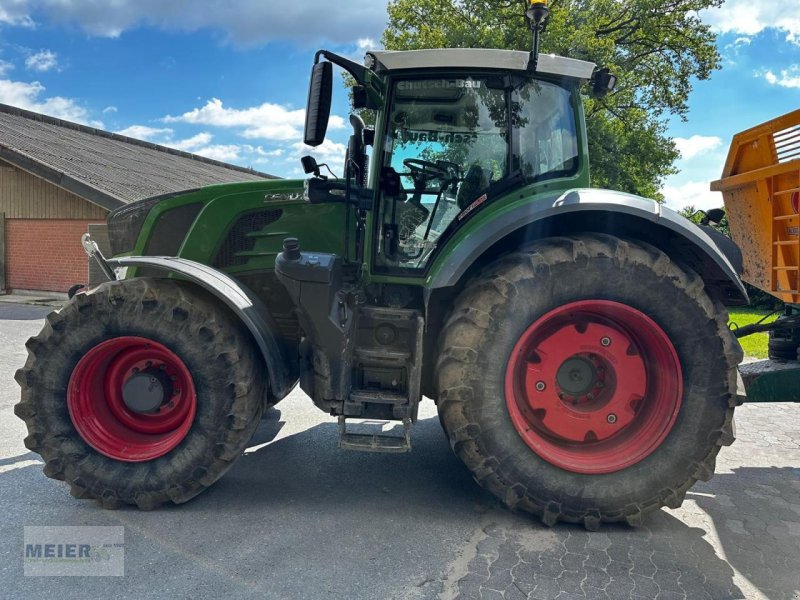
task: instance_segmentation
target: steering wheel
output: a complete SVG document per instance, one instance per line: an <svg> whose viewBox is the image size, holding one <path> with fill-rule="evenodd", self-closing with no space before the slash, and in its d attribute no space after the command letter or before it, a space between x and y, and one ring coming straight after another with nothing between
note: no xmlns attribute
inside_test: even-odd
<svg viewBox="0 0 800 600"><path fill-rule="evenodd" d="M428 179L436 178L445 179L450 177L447 167L433 162L420 159L415 159L412 158L403 160L403 165L411 171L411 176L416 180L417 178Z"/></svg>

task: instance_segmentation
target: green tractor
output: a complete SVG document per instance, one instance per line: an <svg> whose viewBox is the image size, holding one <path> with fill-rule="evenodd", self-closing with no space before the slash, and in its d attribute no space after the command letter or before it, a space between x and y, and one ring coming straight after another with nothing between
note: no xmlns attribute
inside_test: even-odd
<svg viewBox="0 0 800 600"><path fill-rule="evenodd" d="M662 506L678 507L692 484L712 477L719 448L731 443L740 347L727 326L726 306L749 302L738 273L743 259L735 246L711 228L696 226L650 199L592 188L581 94L587 85L599 96L613 88L614 76L588 62L538 53L538 36L548 12L545 3L533 3L528 12L535 40L533 52L474 49L369 52L363 65L324 50L316 53L309 90L305 142L313 147L323 143L331 108L334 64L354 78L353 110L374 112L374 130L354 115L343 178L323 176L313 158L304 159L308 180L276 180L216 186L144 200L111 213L107 221L114 256L105 258L86 235L83 244L112 280L75 296L64 308L48 316L43 332L28 341L29 359L16 376L23 393L15 413L28 424L27 447L43 456L46 476L66 481L75 497L97 499L105 508L131 504L149 510L165 502L184 503L214 483L241 456L263 413L299 385L319 409L339 419L341 448L377 452L408 452L421 399L433 399L451 447L479 483L509 507L537 515L547 526L563 520L595 529L603 522L641 523L643 515ZM403 436L353 432L351 419L390 420L402 424Z"/></svg>

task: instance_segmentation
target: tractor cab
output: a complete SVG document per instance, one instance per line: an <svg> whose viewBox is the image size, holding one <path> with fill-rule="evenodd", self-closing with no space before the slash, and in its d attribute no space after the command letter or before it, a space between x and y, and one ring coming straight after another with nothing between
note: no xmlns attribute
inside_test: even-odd
<svg viewBox="0 0 800 600"><path fill-rule="evenodd" d="M510 190L539 181L576 177L581 169L578 130L579 111L572 95L578 79L565 79L562 75L549 80L518 73L527 63L527 53L511 53L497 58L497 51L454 50L437 52L373 53L367 60L385 73L392 64L394 73L382 117L382 148L377 156L382 180L401 184L380 189L377 215L381 236L375 255L378 268L424 269L440 240L487 202ZM565 71L564 59L546 57L549 69ZM581 62L582 74L589 78L594 66ZM508 64L504 72L492 72L492 64ZM466 70L453 69L452 64L469 64ZM518 69L512 69L516 57Z"/></svg>
<svg viewBox="0 0 800 600"><path fill-rule="evenodd" d="M314 179L308 183L311 201L341 201L345 195L356 208L357 232L373 232L368 240L355 238L355 261L371 263L373 274L424 275L440 247L483 208L524 188L569 189L589 186L589 163L581 96L583 85L592 80L598 93L613 87L613 79L592 63L551 55L537 56L534 68L531 53L489 49L445 49L394 52L378 51L367 53L363 67L333 53L320 51L312 73L306 129L306 144L321 145L330 111L332 63L342 66L358 81L352 96L356 110L373 109L370 117L375 129L365 128L359 117L350 117L355 126L347 158L345 183ZM372 170L367 173L366 147L372 146ZM341 188L338 195L329 195L334 187Z"/></svg>

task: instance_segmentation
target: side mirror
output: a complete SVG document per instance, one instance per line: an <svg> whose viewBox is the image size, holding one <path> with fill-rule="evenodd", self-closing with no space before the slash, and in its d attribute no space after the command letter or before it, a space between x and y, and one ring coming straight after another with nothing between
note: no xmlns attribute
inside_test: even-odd
<svg viewBox="0 0 800 600"><path fill-rule="evenodd" d="M701 221L701 224L706 225L710 224L717 225L721 223L724 218L726 214L724 209L720 208L710 209L711 210L706 211L705 215Z"/></svg>
<svg viewBox="0 0 800 600"><path fill-rule="evenodd" d="M320 175L320 168L313 156L303 156L301 159L301 163L305 174L312 174L319 178Z"/></svg>
<svg viewBox="0 0 800 600"><path fill-rule="evenodd" d="M327 130L331 110L333 81L333 66L331 62L318 62L312 68L309 90L305 126L304 141L306 145L316 147L323 143Z"/></svg>
<svg viewBox="0 0 800 600"><path fill-rule="evenodd" d="M615 89L617 81L617 77L611 73L607 67L596 71L592 80L592 91L594 96L598 98L602 98Z"/></svg>

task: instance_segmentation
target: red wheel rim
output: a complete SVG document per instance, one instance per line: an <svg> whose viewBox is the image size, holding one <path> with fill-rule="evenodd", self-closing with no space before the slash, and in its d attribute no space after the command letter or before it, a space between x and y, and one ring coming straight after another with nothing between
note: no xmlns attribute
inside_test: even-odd
<svg viewBox="0 0 800 600"><path fill-rule="evenodd" d="M194 420L196 409L196 394L191 374L181 359L164 345L145 338L128 336L110 339L95 346L82 357L73 371L68 387L67 402L71 420L84 441L103 455L126 462L143 462L163 456L177 446L186 436ZM126 403L123 391L132 378L146 376L163 397L157 408L138 412Z"/></svg>
<svg viewBox="0 0 800 600"><path fill-rule="evenodd" d="M543 459L563 469L583 474L607 474L626 468L646 458L665 440L676 420L681 404L683 385L679 358L666 333L648 316L625 304L601 299L567 304L544 315L527 328L516 344L509 359L505 380L506 403L515 428L527 445Z"/></svg>

